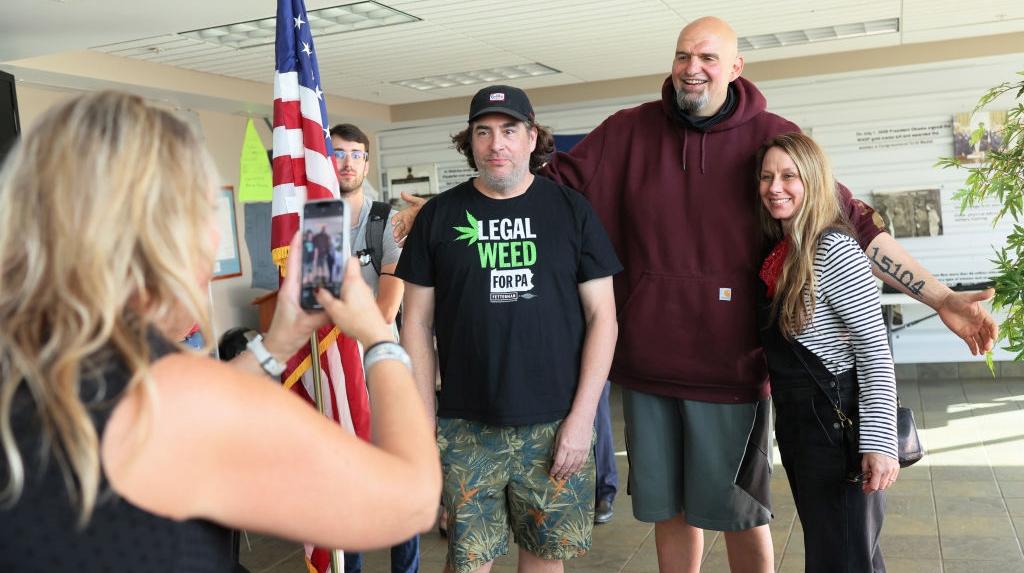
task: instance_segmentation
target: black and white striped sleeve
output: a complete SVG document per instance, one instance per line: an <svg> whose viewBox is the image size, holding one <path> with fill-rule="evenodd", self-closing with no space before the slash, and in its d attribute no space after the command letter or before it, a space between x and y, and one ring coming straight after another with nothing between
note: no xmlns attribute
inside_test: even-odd
<svg viewBox="0 0 1024 573"><path fill-rule="evenodd" d="M897 459L896 407L897 403L894 369L881 309L879 292L875 284L869 261L854 239L844 234L830 233L821 238L816 264L820 272L818 290L823 311L831 311L846 330L855 360L859 390L860 453L881 453Z"/></svg>

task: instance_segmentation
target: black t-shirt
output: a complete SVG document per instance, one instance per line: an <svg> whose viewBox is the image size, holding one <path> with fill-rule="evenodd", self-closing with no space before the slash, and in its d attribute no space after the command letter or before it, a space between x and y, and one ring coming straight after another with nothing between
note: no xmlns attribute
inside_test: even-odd
<svg viewBox="0 0 1024 573"><path fill-rule="evenodd" d="M395 273L407 282L435 288L434 322L442 384L438 415L500 425L522 425L555 421L568 414L576 390L586 327L578 290L579 283L612 275L622 269L606 234L588 202L579 193L538 175L524 194L504 200L491 199L475 189L471 179L427 203L416 218Z"/></svg>

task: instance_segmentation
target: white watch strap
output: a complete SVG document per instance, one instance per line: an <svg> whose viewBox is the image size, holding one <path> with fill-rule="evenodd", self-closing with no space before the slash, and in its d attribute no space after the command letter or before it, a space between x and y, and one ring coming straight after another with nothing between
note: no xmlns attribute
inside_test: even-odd
<svg viewBox="0 0 1024 573"><path fill-rule="evenodd" d="M365 371L369 372L371 366L380 361L385 360L396 360L402 363L412 371L412 363L408 354L400 344L394 342L386 341L374 344L365 352L363 361Z"/></svg>
<svg viewBox="0 0 1024 573"><path fill-rule="evenodd" d="M245 334L248 341L246 347L253 355L267 374L273 377L279 377L285 369L286 365L274 357L267 349L263 343L263 336L251 330Z"/></svg>

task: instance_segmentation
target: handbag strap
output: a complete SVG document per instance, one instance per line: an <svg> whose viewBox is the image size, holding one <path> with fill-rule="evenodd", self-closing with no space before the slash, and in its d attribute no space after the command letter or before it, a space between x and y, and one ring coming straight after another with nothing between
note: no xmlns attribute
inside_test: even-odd
<svg viewBox="0 0 1024 573"><path fill-rule="evenodd" d="M836 388L836 399L831 396L825 383L816 376L796 347L796 342L788 344L792 351L811 378L821 390L831 405L834 413L838 421L846 428L853 428L853 420L848 417L842 410L839 398L838 388Z"/></svg>

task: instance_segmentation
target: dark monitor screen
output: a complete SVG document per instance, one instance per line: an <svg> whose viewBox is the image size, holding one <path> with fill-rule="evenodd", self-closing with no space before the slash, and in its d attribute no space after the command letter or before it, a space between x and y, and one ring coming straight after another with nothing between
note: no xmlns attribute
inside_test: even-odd
<svg viewBox="0 0 1024 573"><path fill-rule="evenodd" d="M15 82L15 78L6 72L0 71L0 161L4 157L9 148L20 133L20 123L17 102Z"/></svg>

